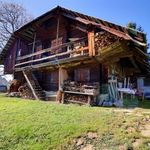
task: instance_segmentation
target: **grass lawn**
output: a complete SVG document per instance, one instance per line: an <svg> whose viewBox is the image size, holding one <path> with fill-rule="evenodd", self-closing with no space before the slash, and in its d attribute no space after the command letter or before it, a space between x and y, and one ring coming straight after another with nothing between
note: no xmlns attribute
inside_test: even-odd
<svg viewBox="0 0 150 150"><path fill-rule="evenodd" d="M150 124L150 109L138 108L130 110L126 109L109 108L97 107L92 107L73 105L67 105L59 104L52 102L46 102L29 100L25 100L18 98L8 98L1 94L0 97L0 150L48 150L54 149L67 150L81 149L86 150L85 146L90 145L92 149L102 150L107 149L111 150L137 149L146 150L150 149L150 135L145 135L141 133L144 129L145 125ZM97 137L91 138L87 136L89 132L96 133ZM82 138L82 143L79 143L79 139L81 141ZM148 101L146 105L150 105ZM150 131L147 129L148 133Z"/></svg>

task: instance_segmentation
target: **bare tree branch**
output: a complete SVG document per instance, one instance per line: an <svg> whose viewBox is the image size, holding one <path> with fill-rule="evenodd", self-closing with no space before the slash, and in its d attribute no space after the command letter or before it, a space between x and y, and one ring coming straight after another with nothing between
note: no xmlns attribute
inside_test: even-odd
<svg viewBox="0 0 150 150"><path fill-rule="evenodd" d="M4 2L0 1L0 32L0 52L4 47L5 43L6 44L12 33L28 22L32 20L33 17L27 13L26 9L22 6L19 4L12 2Z"/></svg>

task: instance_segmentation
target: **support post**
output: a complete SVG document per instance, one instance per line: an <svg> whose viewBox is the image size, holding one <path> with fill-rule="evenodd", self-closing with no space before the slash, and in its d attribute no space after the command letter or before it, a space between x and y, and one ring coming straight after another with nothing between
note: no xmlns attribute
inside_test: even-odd
<svg viewBox="0 0 150 150"><path fill-rule="evenodd" d="M35 50L35 46L36 36L36 31L34 34L34 37L32 49L32 54L33 54ZM32 61L33 59L33 55L31 59ZM32 63L31 64L32 66Z"/></svg>
<svg viewBox="0 0 150 150"><path fill-rule="evenodd" d="M56 46L58 44L59 32L59 27L60 21L60 17L58 15L57 24L56 37Z"/></svg>
<svg viewBox="0 0 150 150"><path fill-rule="evenodd" d="M59 83L58 81L59 85L59 89L57 93L56 101L64 103L64 94L62 90L62 87L61 87L65 79L66 80L68 77L68 75L66 70L61 68L60 66L59 69Z"/></svg>
<svg viewBox="0 0 150 150"><path fill-rule="evenodd" d="M36 31L34 34L34 39L32 49L32 53L34 53L35 47L36 35Z"/></svg>
<svg viewBox="0 0 150 150"><path fill-rule="evenodd" d="M57 23L56 36L56 46L58 46L59 33L59 29L60 19L59 13L57 16L58 18L57 19ZM58 50L56 50L56 53L58 53Z"/></svg>
<svg viewBox="0 0 150 150"><path fill-rule="evenodd" d="M89 56L95 56L95 46L94 35L94 31L89 31L88 34L88 42L89 52Z"/></svg>
<svg viewBox="0 0 150 150"><path fill-rule="evenodd" d="M62 83L63 85L64 79L65 81L68 77L67 71L64 69L60 67L59 70L59 90L63 90L61 88Z"/></svg>

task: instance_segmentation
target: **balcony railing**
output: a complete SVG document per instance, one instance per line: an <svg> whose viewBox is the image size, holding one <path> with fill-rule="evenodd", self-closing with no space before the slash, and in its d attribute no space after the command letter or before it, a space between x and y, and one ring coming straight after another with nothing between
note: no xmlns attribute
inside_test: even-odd
<svg viewBox="0 0 150 150"><path fill-rule="evenodd" d="M88 55L89 52L88 47L88 42L87 38L82 38L80 39L75 41L62 44L55 47L53 47L45 49L35 52L31 54L25 55L17 58L16 61L15 68L23 68L31 66L38 65L43 63L52 62L57 60L58 61L65 59L70 58L70 59L75 57L84 56Z"/></svg>

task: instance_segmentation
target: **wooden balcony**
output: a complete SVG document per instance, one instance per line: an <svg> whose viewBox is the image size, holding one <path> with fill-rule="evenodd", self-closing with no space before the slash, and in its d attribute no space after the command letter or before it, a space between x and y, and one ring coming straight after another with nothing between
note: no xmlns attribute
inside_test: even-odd
<svg viewBox="0 0 150 150"><path fill-rule="evenodd" d="M90 55L89 46L87 38L82 38L75 41L62 44L55 47L52 47L38 51L35 52L30 54L18 57L17 56L15 67L15 71L19 71L24 70L30 68L34 68L45 67L55 65L60 65L64 63L67 63L72 61L79 60L82 58L86 58Z"/></svg>

